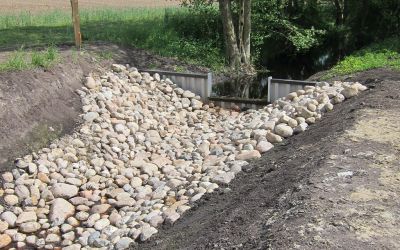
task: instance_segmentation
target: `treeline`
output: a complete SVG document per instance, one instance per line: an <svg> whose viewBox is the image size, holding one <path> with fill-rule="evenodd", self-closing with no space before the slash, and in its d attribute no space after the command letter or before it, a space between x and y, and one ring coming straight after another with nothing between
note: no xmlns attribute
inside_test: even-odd
<svg viewBox="0 0 400 250"><path fill-rule="evenodd" d="M251 42L253 63L260 68L270 59L285 54L295 55L305 53L320 46L331 45L339 55L333 57L337 60L352 51L377 41L400 33L400 0L269 0L252 0L252 33ZM219 12L216 5L195 4L190 6L190 11L184 14L180 13L167 13L165 20L166 25L172 27L183 37L190 40L217 46L221 49L223 55L223 48L222 25Z"/></svg>

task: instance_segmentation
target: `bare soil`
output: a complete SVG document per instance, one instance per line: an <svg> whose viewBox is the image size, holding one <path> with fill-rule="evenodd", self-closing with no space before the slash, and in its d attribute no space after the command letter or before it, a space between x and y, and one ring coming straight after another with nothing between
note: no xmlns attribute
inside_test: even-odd
<svg viewBox="0 0 400 250"><path fill-rule="evenodd" d="M400 101L400 72L383 69L377 69L350 76L346 80L359 81L369 86L370 90L335 107L334 111L326 115L323 120L302 134L293 137L255 161L227 187L216 193L208 195L173 226L165 226L156 237L147 242L133 246L132 249L400 249L400 243L400 203L400 166L399 162L400 138L399 119Z"/></svg>
<svg viewBox="0 0 400 250"><path fill-rule="evenodd" d="M0 0L0 12L4 13L27 12L42 12L56 10L61 10L70 11L71 7L70 5L70 1L66 0ZM181 2L174 0L108 0L79 0L79 5L81 9L92 9L104 7L118 8L135 7L161 7L176 6Z"/></svg>
<svg viewBox="0 0 400 250"><path fill-rule="evenodd" d="M80 122L79 117L82 105L79 96L75 91L82 87L82 83L85 76L92 72L100 72L109 67L113 63L129 64L140 69L149 69L148 65L152 65L151 69L170 70L182 69L187 72L208 72L208 69L183 63L176 59L158 56L141 49L119 46L107 43L93 43L87 44L81 53L76 52L74 48L70 46L59 47L61 57L60 62L48 70L38 69L13 72L0 72L0 172L10 168L14 160L38 149L48 146L50 142L66 133L70 133ZM0 63L7 60L11 52L0 52ZM111 58L104 58L104 54L109 54Z"/></svg>
<svg viewBox="0 0 400 250"><path fill-rule="evenodd" d="M62 53L62 63L56 65L48 70L39 69L16 72L0 72L0 169L4 170L10 167L12 161L17 157L19 157L48 145L53 140L65 133L70 133L78 122L78 116L81 112L81 104L79 95L74 90L81 88L83 79L89 72L96 71L98 66L93 64L88 57L74 57L69 53Z"/></svg>
<svg viewBox="0 0 400 250"><path fill-rule="evenodd" d="M96 55L101 55L108 54L113 62L123 64L129 64L139 69L145 70L147 69L149 70L156 69L168 71L179 71L197 73L207 73L211 71L208 68L189 64L185 63L180 60L176 58L172 58L160 56L143 49L132 47L117 45L105 42L99 42L95 43L88 43L84 45L84 50L91 54Z"/></svg>

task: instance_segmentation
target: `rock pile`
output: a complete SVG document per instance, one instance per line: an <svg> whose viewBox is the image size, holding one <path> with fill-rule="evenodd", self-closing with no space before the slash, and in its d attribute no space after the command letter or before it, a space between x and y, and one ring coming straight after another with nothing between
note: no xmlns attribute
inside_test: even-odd
<svg viewBox="0 0 400 250"><path fill-rule="evenodd" d="M56 141L47 148L17 160L15 168L10 172L3 173L0 193L4 200L4 206L0 206L0 247L37 248L52 249L59 246L69 250L93 247L111 249L126 249L135 240L145 241L157 232L157 227L163 223L173 223L198 200L206 193L212 192L220 186L228 184L249 160L259 157L285 138L301 132L320 119L323 113L331 111L335 105L365 89L364 85L340 82L307 88L292 93L261 110L250 110L241 113L203 104L199 97L174 85L170 80L161 80L158 74L139 73L135 68L127 68L121 65L113 65L112 71L98 78L88 77L85 86L79 93L82 99L84 122L79 131Z"/></svg>

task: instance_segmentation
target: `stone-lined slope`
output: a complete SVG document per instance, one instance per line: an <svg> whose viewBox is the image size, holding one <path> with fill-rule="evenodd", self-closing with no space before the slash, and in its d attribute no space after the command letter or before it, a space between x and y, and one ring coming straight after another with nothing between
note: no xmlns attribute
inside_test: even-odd
<svg viewBox="0 0 400 250"><path fill-rule="evenodd" d="M157 227L163 223L173 223L199 199L206 193L212 192L221 185L228 184L247 162L272 148L274 143L281 142L284 138L303 131L311 124L321 119L322 114L333 109L333 104L339 103L365 89L364 85L338 82L300 90L260 110L250 110L241 113L203 104L195 94L181 89L168 80L161 80L157 73L153 76L121 65L113 65L113 71L98 78L88 77L84 88L79 93L82 99L85 122L75 134L63 138L38 152L24 157L16 162L16 168L3 174L2 193L6 205L0 208L0 247L11 246L12 242L18 247L52 248L60 245L67 249L79 249L83 247L103 247L111 249L126 249L134 239L145 241L157 232Z"/></svg>

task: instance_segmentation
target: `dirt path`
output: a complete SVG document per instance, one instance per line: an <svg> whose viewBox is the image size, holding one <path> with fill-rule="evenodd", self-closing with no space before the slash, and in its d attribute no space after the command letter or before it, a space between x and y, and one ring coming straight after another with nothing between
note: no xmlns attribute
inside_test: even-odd
<svg viewBox="0 0 400 250"><path fill-rule="evenodd" d="M338 106L320 122L304 133L292 138L251 164L250 169L240 175L225 189L204 198L201 203L173 226L164 228L152 241L135 246L136 249L323 249L400 249L400 235L399 222L400 166L399 162L400 138L400 73L387 70L373 70L352 77L352 81L358 80L369 85L372 89Z"/></svg>

